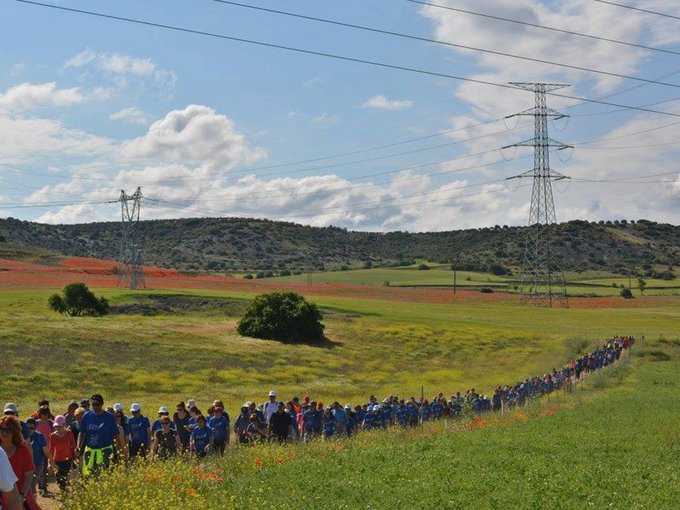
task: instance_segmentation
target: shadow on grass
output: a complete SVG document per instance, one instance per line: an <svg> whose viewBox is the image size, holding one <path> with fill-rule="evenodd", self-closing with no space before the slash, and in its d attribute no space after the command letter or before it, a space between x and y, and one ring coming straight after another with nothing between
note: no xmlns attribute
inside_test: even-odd
<svg viewBox="0 0 680 510"><path fill-rule="evenodd" d="M332 349L345 345L341 342L332 340L324 336L322 339L316 340L291 340L269 339L261 339L264 340L271 341L275 341L287 345L297 345L320 348L323 349Z"/></svg>

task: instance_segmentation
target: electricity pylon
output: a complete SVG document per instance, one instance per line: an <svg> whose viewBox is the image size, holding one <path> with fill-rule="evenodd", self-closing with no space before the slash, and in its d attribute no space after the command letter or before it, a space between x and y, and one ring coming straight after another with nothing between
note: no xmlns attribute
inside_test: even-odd
<svg viewBox="0 0 680 510"><path fill-rule="evenodd" d="M555 253L551 237L551 225L556 225L556 218L552 187L552 182L569 178L550 168L549 153L551 146L560 150L572 147L550 138L548 132L548 118L560 119L567 116L548 107L545 93L568 86L563 84L510 82L513 86L535 92L535 107L511 116L534 116L535 133L533 138L505 147L534 147L534 166L532 170L511 178L533 178L530 212L519 291L520 303L531 302L535 304L552 307L555 302L568 307L568 302L564 274Z"/></svg>
<svg viewBox="0 0 680 510"><path fill-rule="evenodd" d="M145 287L141 246L139 237L138 228L142 195L141 189L139 186L133 195L127 195L123 189L118 200L121 204L122 236L120 254L118 266L118 286L124 287L128 287L133 290L139 287Z"/></svg>

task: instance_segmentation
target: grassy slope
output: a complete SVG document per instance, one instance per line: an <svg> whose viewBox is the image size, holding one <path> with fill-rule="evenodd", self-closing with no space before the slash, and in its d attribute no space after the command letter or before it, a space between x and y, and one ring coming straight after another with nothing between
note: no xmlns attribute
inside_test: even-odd
<svg viewBox="0 0 680 510"><path fill-rule="evenodd" d="M119 471L66 505L71 510L106 508L178 508L188 503L206 509L229 508L290 508L294 504L309 508L476 508L483 509L572 508L675 509L680 496L680 434L676 425L680 410L677 374L680 367L679 343L674 343L639 346L640 351L661 351L672 360L659 363L634 355L632 363L625 363L600 376L594 376L571 395L553 396L551 402L543 401L536 407L517 411L502 417L486 417L472 425L439 422L421 431L392 430L385 433L365 433L343 443L319 442L306 446L231 448L224 459L211 459L192 470L183 462L138 467L140 472Z"/></svg>
<svg viewBox="0 0 680 510"><path fill-rule="evenodd" d="M215 397L223 398L232 411L245 400L259 400L272 386L286 396L308 393L325 400L339 398L353 402L371 393L382 394L418 395L422 384L426 393L463 391L472 385L486 392L499 383L509 383L559 365L586 345L616 333L646 334L649 339L674 332L680 315L680 307L667 305L644 308L547 310L504 304L466 304L444 305L322 297L313 299L327 311L327 335L337 344L332 348L284 345L276 342L241 338L234 333L235 319L209 314L146 317L110 316L103 318L63 318L45 310L48 291L0 292L0 347L5 365L13 368L5 375L2 396L30 408L44 395L59 404L99 389L111 401L140 401L149 408L194 396L203 404ZM127 293L118 289L99 290L115 303L130 300Z"/></svg>

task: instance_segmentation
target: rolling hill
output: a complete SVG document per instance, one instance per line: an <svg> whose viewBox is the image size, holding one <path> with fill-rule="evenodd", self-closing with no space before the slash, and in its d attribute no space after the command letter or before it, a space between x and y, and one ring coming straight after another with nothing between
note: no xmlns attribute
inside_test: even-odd
<svg viewBox="0 0 680 510"><path fill-rule="evenodd" d="M275 274L294 272L411 265L418 259L447 264L454 263L461 269L503 274L514 271L521 265L525 235L528 227L500 226L452 231L413 233L400 231L384 233L351 231L333 226L321 228L267 220L240 218L192 218L143 221L138 225L145 263L187 271L218 271L222 272L271 271ZM574 271L598 270L624 275L629 273L674 279L673 269L680 265L680 227L646 220L593 222L576 220L549 227L557 254L565 270ZM63 225L50 225L8 218L0 220L0 240L14 245L38 247L72 256L116 259L120 251L121 225L115 222Z"/></svg>

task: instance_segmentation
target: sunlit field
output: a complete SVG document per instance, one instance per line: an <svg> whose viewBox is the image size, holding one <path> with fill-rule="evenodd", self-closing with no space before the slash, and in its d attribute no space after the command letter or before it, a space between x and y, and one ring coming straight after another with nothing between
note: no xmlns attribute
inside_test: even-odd
<svg viewBox="0 0 680 510"><path fill-rule="evenodd" d="M238 336L234 328L249 294L212 291L137 291L94 288L97 295L106 295L114 306L148 302L144 295L182 295L225 303L223 309L198 309L152 316L114 314L99 318L66 318L47 309L47 298L54 290L0 291L0 338L3 360L11 370L4 376L3 393L6 399L18 401L25 409L33 407L39 398L46 395L59 406L99 390L111 401L140 401L151 408L194 396L201 404L221 397L233 411L245 400L260 400L271 387L288 396L309 394L324 400L358 401L371 394L407 396L443 392L447 394L475 387L489 393L498 384L509 384L528 376L546 372L614 334L630 334L655 338L675 334L680 316L680 297L646 298L643 306L548 309L520 306L515 301L442 303L427 303L324 296L309 296L324 310L327 346L296 346Z"/></svg>
<svg viewBox="0 0 680 510"><path fill-rule="evenodd" d="M17 402L23 416L34 410L39 398L47 397L58 412L71 400L102 392L108 404L140 402L146 414L153 416L157 407L194 397L203 410L216 398L222 399L233 418L244 400L263 401L271 388L283 398L308 395L324 402L363 403L370 394L427 397L475 388L490 395L495 387L551 371L616 334L633 335L639 340L632 354L615 367L589 379L570 394L557 394L511 414L429 424L425 428L362 434L351 440L279 447L231 448L224 459L210 459L200 464L174 463L146 465L110 473L94 487L80 488L66 504L66 509L127 508L172 508L194 503L204 508L290 508L291 500L311 508L440 508L567 508L579 504L600 508L612 502L614 508L672 508L678 485L677 382L680 311L680 296L639 296L628 301L616 296L570 298L570 308L540 308L519 305L515 295L499 291L486 295L474 289L401 288L379 281L389 273L364 271L377 276L369 283L359 270L313 276L313 286L281 278L250 280L212 276L188 276L165 270L149 271L148 289L132 291L115 287L115 278L104 263L51 261L51 266L13 266L0 281L0 358L3 364L2 399ZM322 308L328 341L323 346L297 345L240 337L234 328L244 309L255 294L282 289L298 291ZM94 293L109 298L113 313L103 317L64 317L48 309L47 298L69 281L87 281ZM404 276L403 284L451 276L451 271L388 270ZM463 281L478 285L495 284L503 279L482 282L479 275L461 273ZM354 281L322 281L323 276L360 278Z"/></svg>
<svg viewBox="0 0 680 510"><path fill-rule="evenodd" d="M176 508L190 503L207 509L254 508L291 508L291 501L308 508L477 508L481 509L520 508L612 508L675 509L680 495L680 478L677 461L680 451L680 434L677 427L679 348L677 343L650 342L638 352L657 352L656 358L634 353L613 368L592 376L570 394L560 394L506 414L429 423L422 429L363 432L354 438L303 445L231 447L224 456L189 465L183 461L149 464L113 471L76 492L66 505L70 510L150 508Z"/></svg>

